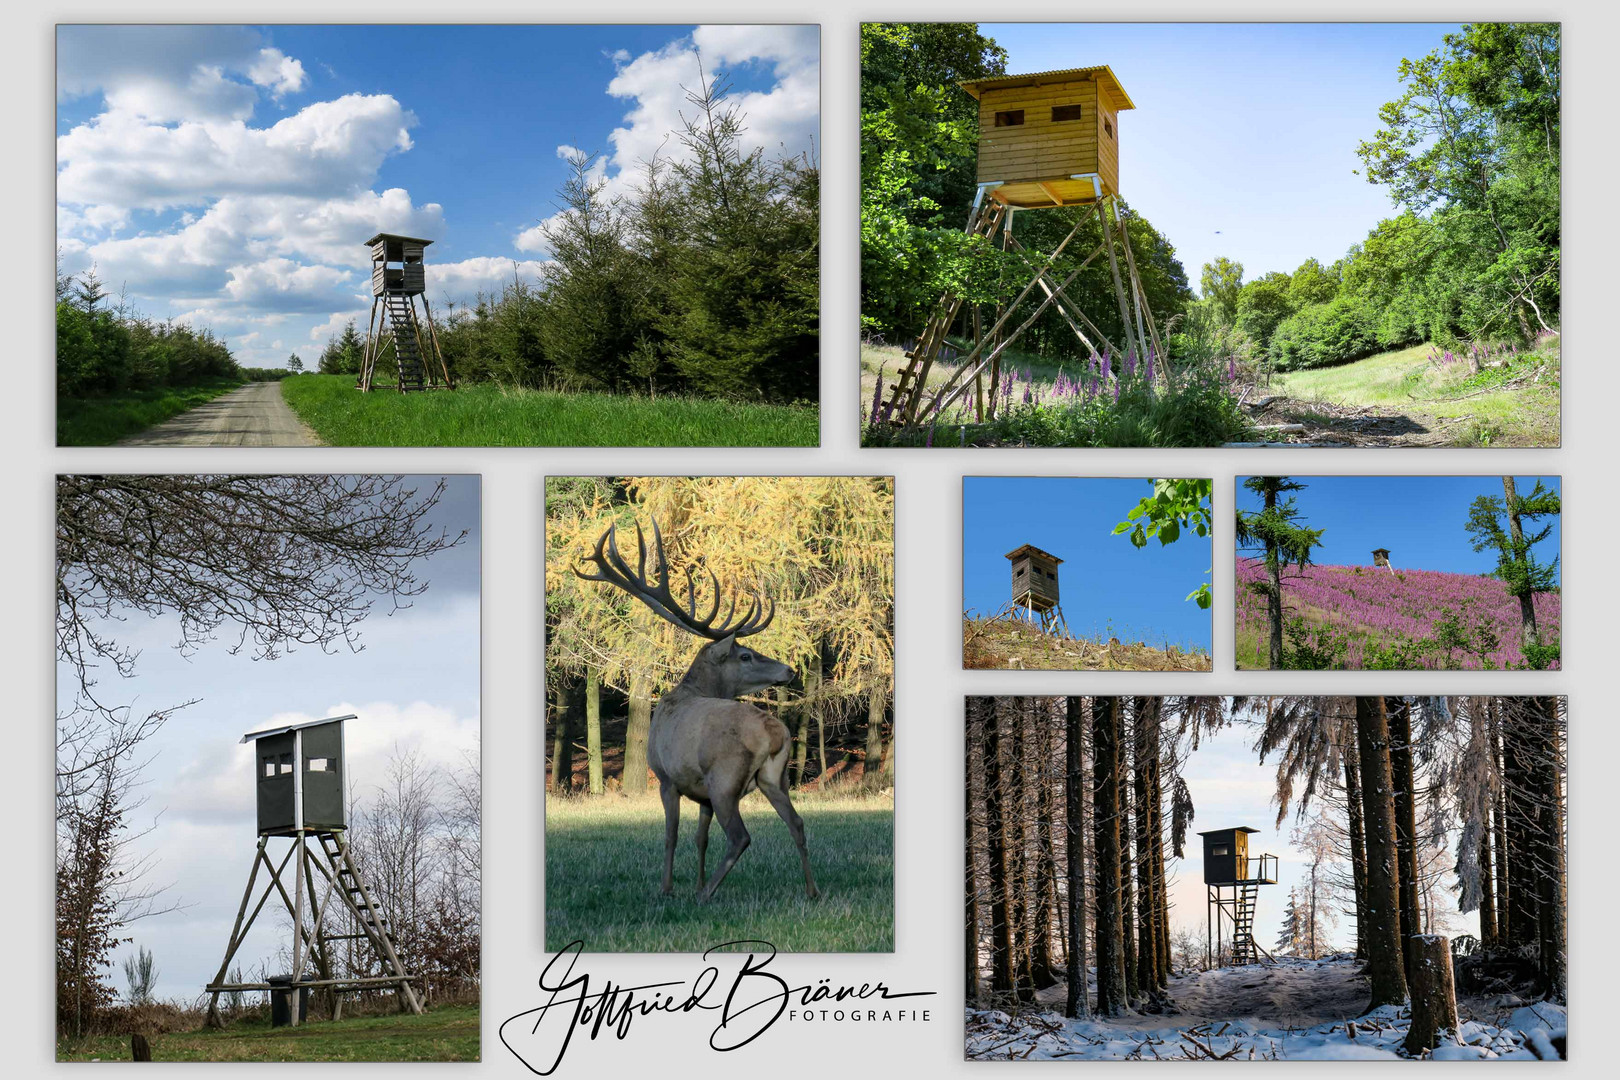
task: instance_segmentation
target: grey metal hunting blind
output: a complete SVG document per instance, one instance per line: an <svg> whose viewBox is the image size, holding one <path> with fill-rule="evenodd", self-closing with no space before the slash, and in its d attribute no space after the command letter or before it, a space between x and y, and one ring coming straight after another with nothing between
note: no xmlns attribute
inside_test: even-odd
<svg viewBox="0 0 1620 1080"><path fill-rule="evenodd" d="M1247 826L1199 833L1203 840L1203 871L1207 892L1207 919L1209 931L1206 948L1208 961L1212 967L1220 952L1223 936L1229 926L1233 963L1238 964L1255 963L1261 955L1271 958L1252 936L1258 892L1260 886L1277 883L1278 857L1268 854L1250 855L1249 836L1260 831Z"/></svg>
<svg viewBox="0 0 1620 1080"><path fill-rule="evenodd" d="M325 992L333 1020L342 1018L342 993L394 988L401 1011L424 1011L398 953L393 927L363 877L347 843L346 757L344 724L357 718L351 715L254 731L241 736L241 743L252 743L258 845L222 964L205 990L211 996L206 1020L211 1027L223 1026L217 1003L221 993L260 990L283 996L273 1014L294 1026L303 1020L302 1002L312 988ZM232 961L272 894L278 895L292 920L291 974L249 983L226 982ZM370 945L375 968L339 974L333 942L350 940ZM274 838L292 841L278 860L272 860L268 846ZM250 908L261 871L267 876L260 898ZM339 924L346 914L353 932Z"/></svg>
<svg viewBox="0 0 1620 1080"><path fill-rule="evenodd" d="M365 243L371 255L373 302L358 385L363 392L384 386L375 382L378 361L391 357L397 372L396 390L454 389L438 343L426 292L425 249L433 240L379 232ZM419 297L422 319L415 308Z"/></svg>

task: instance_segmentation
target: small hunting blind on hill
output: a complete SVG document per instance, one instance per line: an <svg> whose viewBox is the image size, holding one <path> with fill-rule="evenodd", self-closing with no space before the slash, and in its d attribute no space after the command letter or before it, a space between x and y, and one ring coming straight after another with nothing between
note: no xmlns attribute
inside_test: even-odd
<svg viewBox="0 0 1620 1080"><path fill-rule="evenodd" d="M1390 550L1385 548L1379 548L1372 551L1374 567L1390 567L1389 559Z"/></svg>
<svg viewBox="0 0 1620 1080"><path fill-rule="evenodd" d="M1026 208L1090 203L1119 192L1118 113L1135 107L1107 65L966 81L959 85L979 102L978 182L998 185L996 197L1011 207Z"/></svg>
<svg viewBox="0 0 1620 1080"><path fill-rule="evenodd" d="M262 836L291 836L303 831L326 831L346 829L343 771L344 749L343 722L356 717L348 716L248 733L240 741L254 743L258 832Z"/></svg>
<svg viewBox="0 0 1620 1080"><path fill-rule="evenodd" d="M1004 556L1011 562L1012 599L1015 605L1039 612L1056 607L1060 600L1057 567L1063 560L1028 543Z"/></svg>
<svg viewBox="0 0 1620 1080"><path fill-rule="evenodd" d="M437 340L426 292L425 249L433 240L380 232L364 243L371 254L373 303L357 387L364 392L383 385L375 381L379 360L391 361L397 377L394 388L404 391L454 387ZM420 319L415 305L419 296L422 307Z"/></svg>

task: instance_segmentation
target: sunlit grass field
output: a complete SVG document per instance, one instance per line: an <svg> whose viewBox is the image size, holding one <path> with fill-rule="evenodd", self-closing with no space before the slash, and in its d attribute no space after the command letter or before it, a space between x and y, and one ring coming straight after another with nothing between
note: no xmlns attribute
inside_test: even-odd
<svg viewBox="0 0 1620 1080"><path fill-rule="evenodd" d="M819 410L811 406L768 405L688 397L648 397L503 388L492 384L465 385L455 390L401 394L389 389L360 394L351 375L302 375L282 381L283 396L291 407L330 446L813 446L819 444Z"/></svg>
<svg viewBox="0 0 1620 1080"><path fill-rule="evenodd" d="M95 398L59 398L57 404L57 446L104 446L163 422L189 409L207 402L243 385L240 380L222 379L202 385L131 391L112 396Z"/></svg>
<svg viewBox="0 0 1620 1080"><path fill-rule="evenodd" d="M663 853L663 811L658 797L546 797L546 944L552 952L581 939L586 952L699 952L729 940L767 940L784 952L887 952L894 948L893 792L862 796L794 792L793 801L804 821L811 864L822 897L807 901L797 852L787 828L757 791L743 799L742 813L753 841L709 903L696 900L696 805L683 799L681 836L675 859L675 895L659 895ZM726 838L716 821L709 832L708 871L712 875L724 857Z"/></svg>
<svg viewBox="0 0 1620 1080"><path fill-rule="evenodd" d="M149 1035L153 1061L253 1062L345 1062L480 1061L480 1018L479 1005L449 1005L430 1009L422 1015L396 1014L330 1021L314 1020L298 1027L271 1028L266 1017L237 1019L221 1030L199 1030ZM78 1041L60 1040L57 1047L58 1061L130 1061L131 1053L129 1035L107 1035Z"/></svg>

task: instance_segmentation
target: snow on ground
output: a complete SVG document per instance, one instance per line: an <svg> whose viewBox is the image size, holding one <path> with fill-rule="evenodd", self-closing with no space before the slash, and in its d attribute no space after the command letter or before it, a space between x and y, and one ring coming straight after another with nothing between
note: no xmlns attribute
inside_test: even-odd
<svg viewBox="0 0 1620 1080"><path fill-rule="evenodd" d="M1388 1006L1363 1014L1369 991L1352 956L1339 954L1316 961L1281 957L1277 963L1217 969L1173 978L1170 986L1171 1008L1160 1014L1135 1014L1111 1020L1067 1020L1061 1015L1067 989L1061 984L1039 994L1035 1010L1013 1015L997 1010L967 1009L967 1053L969 1059L1112 1059L1333 1060L1405 1058L1401 1046L1410 1024L1405 1009ZM1513 1011L1501 1027L1463 1018L1458 1044L1438 1047L1430 1056L1438 1060L1531 1059L1554 1056L1551 1040L1563 1037L1568 1020L1564 1008L1540 1003Z"/></svg>

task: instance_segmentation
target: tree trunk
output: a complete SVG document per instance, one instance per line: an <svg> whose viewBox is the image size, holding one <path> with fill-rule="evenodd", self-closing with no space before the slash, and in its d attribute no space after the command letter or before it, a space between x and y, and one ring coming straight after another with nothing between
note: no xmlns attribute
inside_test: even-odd
<svg viewBox="0 0 1620 1080"><path fill-rule="evenodd" d="M1266 559L1269 585L1268 596L1268 618L1269 628L1268 667L1272 670L1280 670L1283 666L1283 613L1280 559L1275 551L1268 551Z"/></svg>
<svg viewBox="0 0 1620 1080"><path fill-rule="evenodd" d="M1007 772L1008 784L1003 802L1003 812L1007 833L1004 845L1008 853L1011 918L1013 922L1014 989L1019 1000L1025 1002L1033 1001L1035 996L1032 974L1032 911L1030 901L1028 854L1028 789L1025 778L1027 748L1025 742L1026 715L1021 703L1013 698L1007 709L1011 723L1010 755Z"/></svg>
<svg viewBox="0 0 1620 1080"><path fill-rule="evenodd" d="M980 991L979 968L979 915L974 811L979 802L974 798L974 748L984 740L984 723L981 703L983 699L969 697L966 703L965 718L967 729L965 771L966 782L965 863L965 930L964 949L966 1000L972 1002L978 999Z"/></svg>
<svg viewBox="0 0 1620 1080"><path fill-rule="evenodd" d="M876 781L881 774L884 751L883 726L886 708L886 694L880 682L869 690L865 754L862 767L862 780Z"/></svg>
<svg viewBox="0 0 1620 1080"><path fill-rule="evenodd" d="M1135 830L1137 885L1137 987L1143 995L1154 996L1158 986L1158 935L1151 835L1153 817L1149 794L1149 775L1152 759L1149 748L1149 732L1156 724L1156 718L1145 697L1137 697L1133 706L1133 731Z"/></svg>
<svg viewBox="0 0 1620 1080"><path fill-rule="evenodd" d="M586 738L589 794L599 795L604 793L600 706L600 679L594 671L587 671L585 682Z"/></svg>
<svg viewBox="0 0 1620 1080"><path fill-rule="evenodd" d="M1346 741L1342 757L1346 798L1357 930L1355 957L1359 960L1366 960L1365 935L1361 929L1365 924L1367 907L1365 834L1363 816L1363 798L1361 785L1359 755L1354 735Z"/></svg>
<svg viewBox="0 0 1620 1080"><path fill-rule="evenodd" d="M1479 908L1481 948L1492 949L1497 945L1497 934L1494 869L1492 855L1492 808L1486 807L1477 853L1481 894Z"/></svg>
<svg viewBox="0 0 1620 1080"><path fill-rule="evenodd" d="M1007 854L1004 849L1004 831L1002 798L1000 718L995 705L987 700L983 723L983 803L985 815L985 830L991 904L991 949L992 967L991 990L995 993L1006 993L1013 989L1012 965L1013 945L1009 915Z"/></svg>
<svg viewBox="0 0 1620 1080"><path fill-rule="evenodd" d="M1389 730L1382 697L1356 697L1357 738L1361 770L1367 864L1367 904L1364 920L1358 920L1358 936L1365 939L1367 958L1366 972L1371 992L1369 1011L1387 1004L1401 1004L1407 997L1400 932L1399 872L1389 744Z"/></svg>
<svg viewBox="0 0 1620 1080"><path fill-rule="evenodd" d="M1126 755L1127 745L1122 723L1119 769L1120 840L1122 961L1124 967L1127 1002L1135 1002L1140 992L1136 933L1133 843L1132 767Z"/></svg>
<svg viewBox="0 0 1620 1080"><path fill-rule="evenodd" d="M1121 870L1118 791L1120 734L1118 698L1096 696L1092 702L1093 750L1093 824L1096 865L1096 915L1097 1015L1114 1018L1123 1014L1128 1006L1123 963L1123 926L1120 900Z"/></svg>
<svg viewBox="0 0 1620 1080"><path fill-rule="evenodd" d="M1415 803L1415 782L1411 738L1410 707L1404 699L1395 699L1394 706L1386 711L1390 737L1390 756L1394 797L1396 836L1400 884L1400 920L1404 967L1409 981L1413 971L1413 938L1426 931L1420 914Z"/></svg>
<svg viewBox="0 0 1620 1080"><path fill-rule="evenodd" d="M1510 536L1516 552L1523 540L1522 524L1517 508L1518 502L1515 481L1511 475L1502 477L1505 498L1505 506ZM1522 652L1528 653L1531 646L1539 645L1540 641L1532 594L1528 594L1518 597L1520 607Z"/></svg>
<svg viewBox="0 0 1620 1080"><path fill-rule="evenodd" d="M1412 942L1411 1022L1404 1046L1407 1053L1415 1057L1433 1049L1443 1042L1455 1043L1459 1028L1453 982L1453 973L1449 939L1439 935L1416 935Z"/></svg>
<svg viewBox="0 0 1620 1080"><path fill-rule="evenodd" d="M647 757L647 748L653 705L651 694L651 678L645 674L638 673L631 678L629 692L629 709L622 780L622 788L628 795L639 796L647 793L649 773Z"/></svg>
<svg viewBox="0 0 1620 1080"><path fill-rule="evenodd" d="M1037 811L1035 815L1035 864L1033 886L1035 901L1032 977L1036 990L1046 989L1057 982L1053 961L1052 933L1055 893L1049 886L1053 879L1051 821L1051 785L1046 781L1051 762L1050 724L1045 714L1046 707L1044 699L1030 699L1029 706L1035 726L1035 751L1038 764L1037 781L1034 786Z"/></svg>
<svg viewBox="0 0 1620 1080"><path fill-rule="evenodd" d="M1535 699L1540 711L1541 752L1537 767L1540 810L1540 841L1539 952L1548 998L1561 1003L1567 1001L1566 906L1562 759L1557 712L1558 700L1552 696Z"/></svg>
<svg viewBox="0 0 1620 1080"><path fill-rule="evenodd" d="M1159 697L1149 697L1151 721L1147 729L1148 782L1150 858L1154 888L1153 899L1158 940L1155 952L1158 965L1155 985L1162 990L1167 990L1171 971L1171 957L1168 896L1162 812L1161 743L1160 729L1163 699Z"/></svg>
<svg viewBox="0 0 1620 1080"><path fill-rule="evenodd" d="M1069 934L1067 969L1068 984L1065 1016L1073 1018L1090 1016L1087 988L1087 927L1085 893L1085 860L1086 834L1084 804L1085 779L1083 756L1084 703L1082 698L1069 696L1066 700L1065 735L1065 816L1066 870Z"/></svg>
<svg viewBox="0 0 1620 1080"><path fill-rule="evenodd" d="M1503 784L1506 807L1506 834L1510 905L1505 946L1519 948L1537 943L1540 935L1541 874L1544 868L1536 857L1535 849L1540 830L1536 767L1540 749L1540 738L1529 710L1522 701L1510 701L1504 711L1501 723L1503 750Z"/></svg>
<svg viewBox="0 0 1620 1080"><path fill-rule="evenodd" d="M573 744L576 708L574 687L571 681L559 678L555 681L556 711L553 745L551 780L551 790L560 794L570 794L573 784Z"/></svg>
<svg viewBox="0 0 1620 1080"><path fill-rule="evenodd" d="M795 745L793 763L793 788L803 787L807 765L810 724L812 710L810 702L820 689L821 657L818 650L811 658L804 674L805 696L797 705L797 724L795 729Z"/></svg>
<svg viewBox="0 0 1620 1080"><path fill-rule="evenodd" d="M1494 769L1499 779L1495 796L1493 840L1496 880L1496 945L1505 946L1511 938L1509 926L1511 904L1506 825L1506 785L1501 780L1504 770L1499 718L1500 700L1492 696L1488 701L1489 731Z"/></svg>

